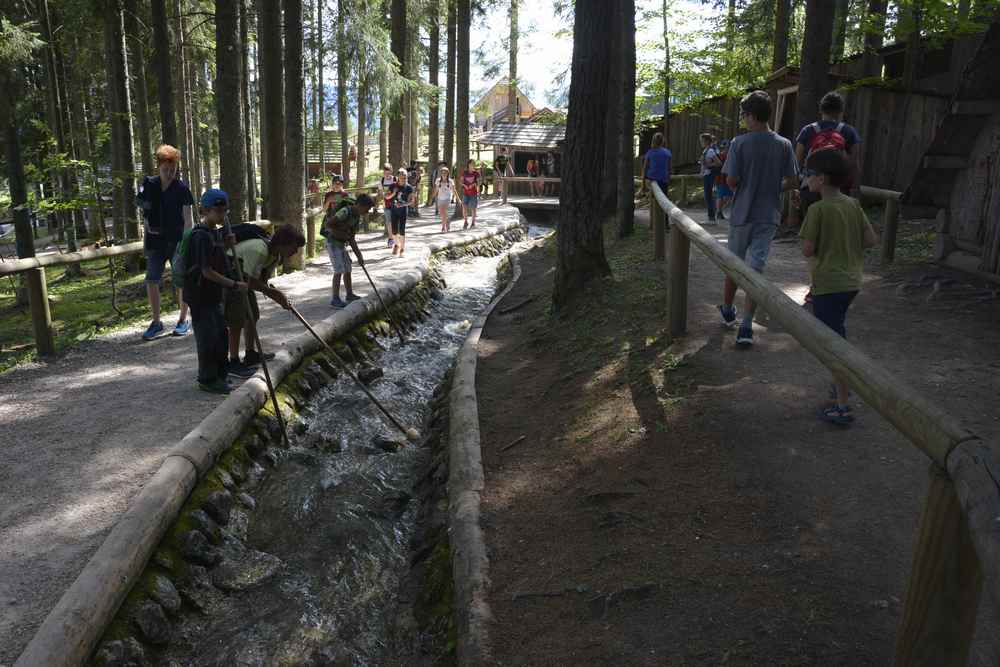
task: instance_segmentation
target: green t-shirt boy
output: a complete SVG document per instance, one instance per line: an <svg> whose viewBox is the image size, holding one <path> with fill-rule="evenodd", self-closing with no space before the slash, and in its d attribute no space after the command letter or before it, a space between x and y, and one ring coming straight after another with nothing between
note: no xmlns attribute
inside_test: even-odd
<svg viewBox="0 0 1000 667"><path fill-rule="evenodd" d="M823 199L810 206L800 232L800 238L814 243L815 253L811 261L812 284L811 294L818 295L858 291L861 287L865 244L865 231L869 223L867 217L857 200L842 194L831 198Z"/></svg>

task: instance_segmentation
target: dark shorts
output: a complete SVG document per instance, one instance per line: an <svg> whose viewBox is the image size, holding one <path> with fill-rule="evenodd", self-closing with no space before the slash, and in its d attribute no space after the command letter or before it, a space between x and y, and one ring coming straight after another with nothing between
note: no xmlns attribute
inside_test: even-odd
<svg viewBox="0 0 1000 667"><path fill-rule="evenodd" d="M842 337L846 338L846 331L845 327L846 315L849 307L859 291L850 291L825 294L821 295L812 295L813 315Z"/></svg>
<svg viewBox="0 0 1000 667"><path fill-rule="evenodd" d="M147 264L145 279L146 283L158 283L161 281L167 261L171 261L176 250L177 242L172 242L149 239L149 235L147 235L144 245L144 254L146 258ZM182 286L178 285L176 287L180 288Z"/></svg>
<svg viewBox="0 0 1000 667"><path fill-rule="evenodd" d="M407 209L403 207L392 209L392 231L393 235L401 235L405 236L405 232L407 219Z"/></svg>
<svg viewBox="0 0 1000 667"><path fill-rule="evenodd" d="M247 318L246 302L242 293L237 290L226 290L224 298L225 305L224 310L226 324L231 327L242 327L246 324ZM251 290L247 293L249 298L251 311L255 322L259 320L260 316L259 307L256 296L256 292Z"/></svg>

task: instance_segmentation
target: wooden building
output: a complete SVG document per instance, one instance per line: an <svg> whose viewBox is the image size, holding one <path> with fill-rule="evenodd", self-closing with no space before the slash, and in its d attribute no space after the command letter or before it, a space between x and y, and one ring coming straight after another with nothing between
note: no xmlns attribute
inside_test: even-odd
<svg viewBox="0 0 1000 667"><path fill-rule="evenodd" d="M565 139L566 125L532 123L497 123L493 128L475 137L474 141L483 146L492 146L494 155L498 154L499 147L506 147L515 176L528 176L527 167L529 160L536 160L543 164L543 175L555 178L560 178L562 163L562 146ZM512 189L512 193L517 193L522 189L527 192L526 184L519 183Z"/></svg>
<svg viewBox="0 0 1000 667"><path fill-rule="evenodd" d="M509 98L509 87L507 78L503 78L491 87L472 107L476 127L483 130L488 130L501 122L509 122L508 110ZM531 118L538 110L533 103L515 86L516 96L516 116L519 123Z"/></svg>
<svg viewBox="0 0 1000 667"><path fill-rule="evenodd" d="M938 221L936 258L956 267L1000 279L1000 66L1000 22L993 22L972 59L967 65L961 82L932 134L932 140L917 161L917 170L902 199L904 208L928 218L933 213Z"/></svg>
<svg viewBox="0 0 1000 667"><path fill-rule="evenodd" d="M326 173L321 177L320 171L321 167L320 161L319 138L314 136L307 136L305 144L307 179L319 178L325 182L332 174L343 174L343 160L341 154L340 133L332 128L324 128L324 156L323 165ZM355 168L357 153L355 144L352 140L349 144L349 151L348 160L352 163L351 168ZM371 164L369 156L369 166Z"/></svg>

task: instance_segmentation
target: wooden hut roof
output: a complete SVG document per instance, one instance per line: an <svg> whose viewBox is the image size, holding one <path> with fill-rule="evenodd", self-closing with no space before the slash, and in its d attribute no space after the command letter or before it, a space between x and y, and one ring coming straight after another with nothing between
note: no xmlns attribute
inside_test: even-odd
<svg viewBox="0 0 1000 667"><path fill-rule="evenodd" d="M501 145L525 148L539 148L548 149L559 148L565 138L565 125L557 125L537 123L525 123L517 124L506 122L508 123L497 123L494 127L475 138L477 142L484 144Z"/></svg>

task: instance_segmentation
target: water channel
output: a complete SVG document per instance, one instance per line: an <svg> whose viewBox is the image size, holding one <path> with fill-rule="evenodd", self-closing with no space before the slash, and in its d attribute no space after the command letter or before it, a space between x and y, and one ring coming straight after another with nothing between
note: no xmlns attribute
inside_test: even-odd
<svg viewBox="0 0 1000 667"><path fill-rule="evenodd" d="M418 501L411 497L416 478L428 463L429 447L404 447L395 452L384 452L378 441L399 439L349 379L343 376L313 396L288 450L252 491L257 509L235 511L224 538L225 561L212 572L214 586L204 586L201 613L187 613L177 626L162 663L177 665L323 665L380 666L433 664L411 615L410 604L399 599L400 585L409 570L410 540L416 525ZM496 270L501 257L448 261L439 267L446 284L429 317L408 335L406 346L391 338L379 341L388 349L376 360L385 376L372 385L372 391L405 424L423 427L434 390L443 381L473 320L491 300L496 288Z"/></svg>

